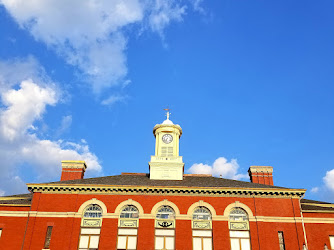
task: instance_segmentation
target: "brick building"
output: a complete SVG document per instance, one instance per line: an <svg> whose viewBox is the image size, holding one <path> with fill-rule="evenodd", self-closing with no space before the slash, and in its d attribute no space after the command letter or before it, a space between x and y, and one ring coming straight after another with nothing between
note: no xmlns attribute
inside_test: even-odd
<svg viewBox="0 0 334 250"><path fill-rule="evenodd" d="M155 126L153 131L156 139L155 155L151 157L149 174L141 173L124 173L120 175L83 179L87 165L82 161L62 161L61 181L48 183L28 184L29 194L0 197L0 249L37 249L71 250L78 249L128 249L149 250L153 249L204 250L299 250L311 250L334 249L334 204L303 199L306 190L274 186L272 174L274 168L265 166L251 166L249 170L250 182L239 181L203 175L184 175L184 164L179 152L179 140L182 134L181 127L172 123L168 118L162 123Z"/></svg>

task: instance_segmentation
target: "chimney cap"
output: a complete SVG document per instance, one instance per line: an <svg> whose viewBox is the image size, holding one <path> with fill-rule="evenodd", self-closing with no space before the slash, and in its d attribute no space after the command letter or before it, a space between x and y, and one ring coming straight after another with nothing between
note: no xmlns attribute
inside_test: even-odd
<svg viewBox="0 0 334 250"><path fill-rule="evenodd" d="M271 166L250 166L249 170L247 171L250 172L268 172L272 173L273 171L273 167Z"/></svg>

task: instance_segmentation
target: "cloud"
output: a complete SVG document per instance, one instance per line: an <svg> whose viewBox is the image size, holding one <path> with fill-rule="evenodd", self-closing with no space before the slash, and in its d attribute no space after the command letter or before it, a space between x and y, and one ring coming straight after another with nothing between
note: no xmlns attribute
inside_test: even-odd
<svg viewBox="0 0 334 250"><path fill-rule="evenodd" d="M309 191L314 194L319 192L320 188L319 190L319 187L314 187Z"/></svg>
<svg viewBox="0 0 334 250"><path fill-rule="evenodd" d="M202 6L203 0L192 0L193 8L194 10L202 14L206 14L206 12Z"/></svg>
<svg viewBox="0 0 334 250"><path fill-rule="evenodd" d="M165 28L172 22L181 22L186 12L188 2L173 0L98 0L89 0L85 1L77 0L68 1L64 0L36 0L32 1L20 0L0 0L2 4L22 29L28 30L36 40L44 43L64 58L67 63L76 67L85 81L89 82L96 93L100 93L104 89L112 86L121 85L127 81L127 58L126 53L129 31L137 28L142 31L149 30L158 33L163 39ZM195 4L196 8L199 8L199 4Z"/></svg>
<svg viewBox="0 0 334 250"><path fill-rule="evenodd" d="M20 84L23 79L33 79L40 84L41 82L48 83L51 81L46 74L44 69L39 64L35 58L31 56L24 59L16 58L5 61L0 61L0 92L3 92L18 84ZM21 69L19 70L12 70L14 69Z"/></svg>
<svg viewBox="0 0 334 250"><path fill-rule="evenodd" d="M117 95L111 95L111 96L101 102L101 104L110 106L118 102L123 102L127 100L128 98L127 96Z"/></svg>
<svg viewBox="0 0 334 250"><path fill-rule="evenodd" d="M54 105L57 101L56 93L53 88L47 87L43 88L32 82L32 80L26 80L21 83L19 90L12 89L2 94L2 102L7 108L2 111L0 119L1 119L1 128L2 138L8 140L12 141L26 134L27 130L33 126L33 122L38 119L41 119L41 115L45 112L46 105Z"/></svg>
<svg viewBox="0 0 334 250"><path fill-rule="evenodd" d="M212 166L206 164L200 163L193 164L188 170L189 173L196 174L211 174L214 176L221 176L224 178L239 180L240 179L244 179L248 178L248 174L242 174L238 173L240 167L239 166L236 159L232 159L229 163L227 159L223 157L218 157L214 162Z"/></svg>
<svg viewBox="0 0 334 250"><path fill-rule="evenodd" d="M5 72L0 72L1 86L6 85L6 90L1 92L1 101L3 106L0 110L0 155L1 163L0 190L10 193L27 191L23 181L18 174L20 166L24 165L34 172L40 180L48 180L60 175L60 170L61 160L86 160L89 172L97 172L101 171L101 166L96 155L90 152L88 145L83 141L80 143L75 143L62 140L55 141L39 138L37 134L39 129L35 124L37 120L42 120L48 106L54 106L59 102L61 95L56 84L43 84L43 80L36 75L32 74L35 79L30 79L22 80L18 86L11 82L14 79L11 74L7 74L11 66L16 65L24 65L24 68L12 68L13 71L21 72L22 77L26 76L31 72L39 72L33 67L38 66L35 60L28 59L26 62L22 61L16 64L9 63L5 68ZM63 119L65 126L70 126L71 116ZM2 61L0 65L5 65ZM29 68L29 63L32 63ZM29 69L24 73L23 71Z"/></svg>
<svg viewBox="0 0 334 250"><path fill-rule="evenodd" d="M152 31L156 32L163 38L164 38L164 34L163 33L165 28L173 21L179 21L179 22L183 20L183 17L186 13L186 5L181 6L177 3L175 1L157 0L152 2L149 9L148 19L149 21L149 25Z"/></svg>
<svg viewBox="0 0 334 250"><path fill-rule="evenodd" d="M331 170L326 172L326 174L324 178L323 176L323 180L326 187L328 189L332 192L334 193L334 169Z"/></svg>

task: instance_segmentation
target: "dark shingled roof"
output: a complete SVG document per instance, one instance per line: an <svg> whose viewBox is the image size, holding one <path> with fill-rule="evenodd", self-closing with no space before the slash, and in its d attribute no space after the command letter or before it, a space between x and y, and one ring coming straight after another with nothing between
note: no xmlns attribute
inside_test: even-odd
<svg viewBox="0 0 334 250"><path fill-rule="evenodd" d="M0 197L0 205L30 205L31 203L33 194L32 193L28 193L26 194L21 194L9 196ZM6 199L1 199L4 198ZM10 199L11 198L13 199Z"/></svg>
<svg viewBox="0 0 334 250"><path fill-rule="evenodd" d="M312 200L306 199L302 199L301 202L301 206L303 211L319 211L319 212L323 211L327 211L334 212L334 204L326 202Z"/></svg>
<svg viewBox="0 0 334 250"><path fill-rule="evenodd" d="M334 208L332 207L326 207L313 205L301 204L302 210L303 211L311 211L309 210L316 211L329 211L334 212Z"/></svg>
<svg viewBox="0 0 334 250"><path fill-rule="evenodd" d="M325 202L312 200L306 199L302 199L301 202L303 204L333 204L331 203Z"/></svg>
<svg viewBox="0 0 334 250"><path fill-rule="evenodd" d="M266 185L248 182L214 177L208 176L184 176L184 179L180 181L174 180L151 180L148 174L123 174L125 175L107 176L103 177L74 180L63 181L47 183L48 184L78 184L97 185L136 186L154 186L177 187L205 187L209 188L212 187L245 188L266 188L271 189L275 188L286 189L286 188L276 186Z"/></svg>

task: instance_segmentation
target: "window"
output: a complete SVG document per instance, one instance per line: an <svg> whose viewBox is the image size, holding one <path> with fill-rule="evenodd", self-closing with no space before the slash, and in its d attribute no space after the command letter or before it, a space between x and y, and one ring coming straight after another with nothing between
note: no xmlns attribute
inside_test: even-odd
<svg viewBox="0 0 334 250"><path fill-rule="evenodd" d="M164 206L160 207L157 213L156 218L159 219L174 219L175 216L174 211L171 207L167 206Z"/></svg>
<svg viewBox="0 0 334 250"><path fill-rule="evenodd" d="M123 207L120 214L119 223L118 234L117 245L117 249L120 250L128 250L137 249L137 232L139 213L137 207L136 207L132 205L128 205L124 207Z"/></svg>
<svg viewBox="0 0 334 250"><path fill-rule="evenodd" d="M155 242L155 249L158 250L162 249L167 250L174 250L175 248L175 213L173 209L171 207L167 206L161 206L158 210L156 215L156 219Z"/></svg>
<svg viewBox="0 0 334 250"><path fill-rule="evenodd" d="M133 229L119 228L118 230L118 234L117 249L120 250L135 250L137 245L137 229Z"/></svg>
<svg viewBox="0 0 334 250"><path fill-rule="evenodd" d="M329 236L330 244L331 249L334 249L334 236Z"/></svg>
<svg viewBox="0 0 334 250"><path fill-rule="evenodd" d="M102 211L101 207L95 204L91 205L89 207L85 209L84 216L86 218L98 218L102 217Z"/></svg>
<svg viewBox="0 0 334 250"><path fill-rule="evenodd" d="M97 250L98 248L100 233L102 222L102 209L99 205L95 204L91 205L87 206L83 212L83 213L80 236L78 249L81 250Z"/></svg>
<svg viewBox="0 0 334 250"><path fill-rule="evenodd" d="M245 210L241 209L243 208L233 208L229 216L230 237L231 245L231 250L250 250L251 248L250 240L248 216Z"/></svg>
<svg viewBox="0 0 334 250"><path fill-rule="evenodd" d="M1 239L2 231L4 229L0 228L0 237Z"/></svg>
<svg viewBox="0 0 334 250"><path fill-rule="evenodd" d="M280 250L285 250L285 245L283 232L282 231L278 231L278 235Z"/></svg>
<svg viewBox="0 0 334 250"><path fill-rule="evenodd" d="M230 231L231 246L231 250L249 250L251 249L250 244L249 235L249 231Z"/></svg>
<svg viewBox="0 0 334 250"><path fill-rule="evenodd" d="M212 244L211 215L210 211L206 208L201 206L202 207L199 207L195 208L192 219L192 225L193 231L192 229L193 241L193 250L212 250Z"/></svg>
<svg viewBox="0 0 334 250"><path fill-rule="evenodd" d="M97 250L98 248L99 238L100 232L100 228L82 228L81 230L79 246L79 250Z"/></svg>
<svg viewBox="0 0 334 250"><path fill-rule="evenodd" d="M126 206L126 207L122 209L120 216L120 218L138 218L139 216L138 210L135 206L131 205L130 205Z"/></svg>
<svg viewBox="0 0 334 250"><path fill-rule="evenodd" d="M48 226L47 229L46 236L45 238L44 249L48 249L50 248L51 236L53 227L52 226Z"/></svg>
<svg viewBox="0 0 334 250"><path fill-rule="evenodd" d="M155 232L155 249L158 250L162 250L160 249L167 250L174 250L175 248L175 230L173 229L156 229Z"/></svg>

